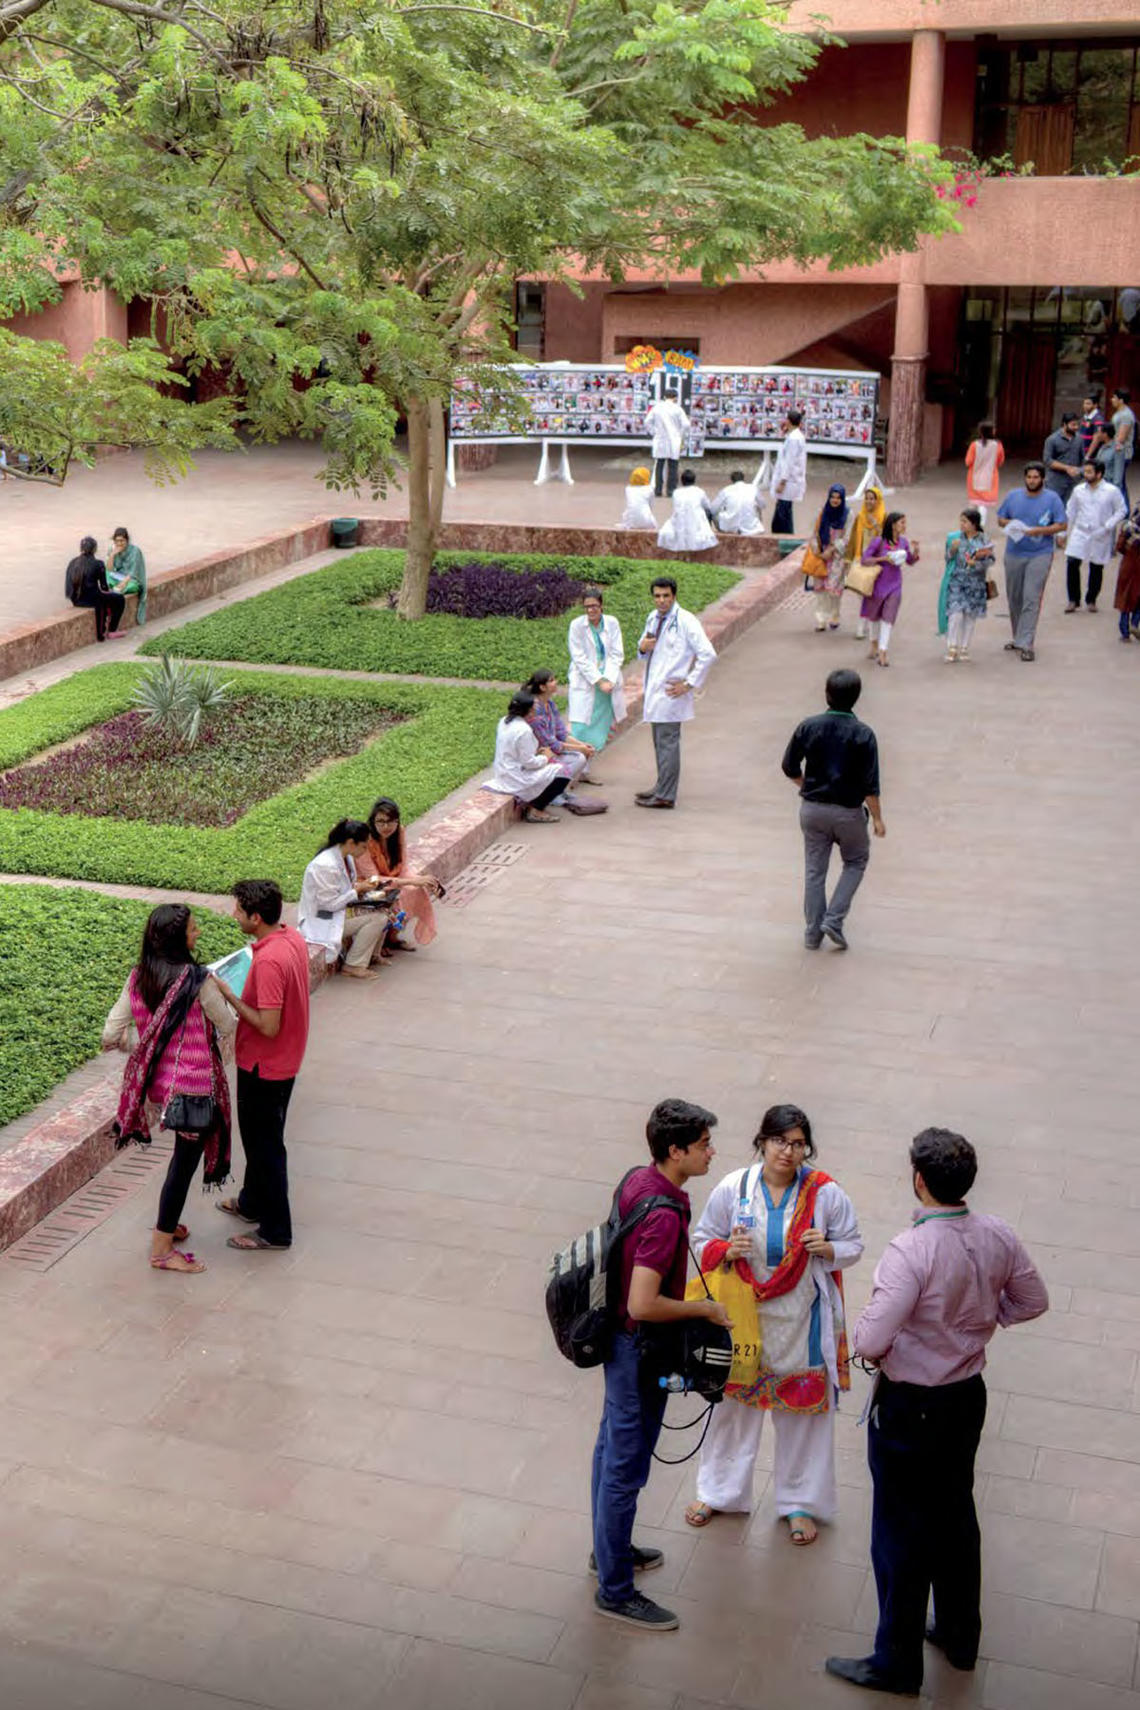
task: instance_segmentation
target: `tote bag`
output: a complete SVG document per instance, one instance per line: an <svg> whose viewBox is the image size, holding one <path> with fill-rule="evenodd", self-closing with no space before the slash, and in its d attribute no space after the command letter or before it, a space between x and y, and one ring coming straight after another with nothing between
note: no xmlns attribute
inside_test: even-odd
<svg viewBox="0 0 1140 1710"><path fill-rule="evenodd" d="M734 1265L727 1268L721 1264L712 1271L691 1279L686 1288L686 1299L704 1299L706 1292L725 1307L732 1322L733 1359L728 1381L730 1386L751 1387L759 1376L761 1353L761 1335L757 1303L751 1285L740 1277Z"/></svg>

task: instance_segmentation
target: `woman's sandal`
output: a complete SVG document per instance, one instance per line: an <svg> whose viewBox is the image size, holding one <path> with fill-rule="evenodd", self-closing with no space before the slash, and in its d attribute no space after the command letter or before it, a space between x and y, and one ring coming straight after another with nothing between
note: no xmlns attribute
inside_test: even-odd
<svg viewBox="0 0 1140 1710"><path fill-rule="evenodd" d="M216 1204L217 1210L248 1224L256 1223L260 1219L248 1217L240 1211L239 1201L236 1197L223 1200L219 1200Z"/></svg>
<svg viewBox="0 0 1140 1710"><path fill-rule="evenodd" d="M558 823L560 816L529 808L524 810L523 819L528 822L541 824Z"/></svg>
<svg viewBox="0 0 1140 1710"><path fill-rule="evenodd" d="M185 1242L189 1237L190 1232L188 1228L185 1224L180 1222L176 1227L172 1237L173 1243L178 1243Z"/></svg>
<svg viewBox="0 0 1140 1710"><path fill-rule="evenodd" d="M172 1251L159 1256L151 1256L150 1263L152 1269L188 1274L196 1274L204 1272L207 1268L203 1262L197 1260L192 1252Z"/></svg>
<svg viewBox="0 0 1140 1710"><path fill-rule="evenodd" d="M271 1243L265 1239L257 1232L250 1232L245 1234L232 1236L227 1241L227 1246L233 1249L241 1251L259 1251L264 1250L281 1251L288 1250L287 1245Z"/></svg>
<svg viewBox="0 0 1140 1710"><path fill-rule="evenodd" d="M708 1525L711 1520L718 1511L713 1508L708 1504L700 1501L694 1501L688 1505L684 1514L684 1518L687 1524L696 1529L700 1529Z"/></svg>
<svg viewBox="0 0 1140 1710"><path fill-rule="evenodd" d="M796 1545L802 1547L809 1545L816 1540L818 1533L812 1516L805 1511L796 1511L785 1516L788 1524L791 1542ZM802 1522L808 1521L812 1529L809 1533Z"/></svg>

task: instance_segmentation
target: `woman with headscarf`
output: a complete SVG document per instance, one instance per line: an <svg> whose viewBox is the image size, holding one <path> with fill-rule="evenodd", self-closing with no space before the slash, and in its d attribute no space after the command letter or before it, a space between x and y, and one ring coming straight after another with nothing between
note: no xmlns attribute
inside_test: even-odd
<svg viewBox="0 0 1140 1710"><path fill-rule="evenodd" d="M864 490L861 507L855 512L844 555L846 564L861 563L863 553L870 541L880 534L886 514L884 494L877 485L870 483ZM860 615L857 621L855 633L857 639L865 639L867 632L867 621Z"/></svg>
<svg viewBox="0 0 1140 1710"><path fill-rule="evenodd" d="M826 574L812 577L815 594L815 631L838 630L840 603L843 591L846 566L844 547L848 516L845 488L836 482L830 487L823 507L819 515L809 548L826 567Z"/></svg>
<svg viewBox="0 0 1140 1710"><path fill-rule="evenodd" d="M1140 633L1140 504L1137 504L1121 526L1117 537L1116 548L1121 554L1113 606L1119 614L1118 621L1121 641L1129 642L1133 634Z"/></svg>

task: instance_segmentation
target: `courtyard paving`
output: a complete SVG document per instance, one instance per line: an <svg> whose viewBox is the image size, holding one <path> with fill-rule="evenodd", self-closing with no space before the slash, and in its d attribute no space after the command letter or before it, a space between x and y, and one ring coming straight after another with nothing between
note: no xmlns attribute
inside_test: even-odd
<svg viewBox="0 0 1140 1710"><path fill-rule="evenodd" d="M985 1536L985 1660L969 1678L930 1658L926 1696L949 1710L1140 1710L1140 1311L1140 1181L1132 1078L1139 985L1133 940L1139 648L1118 645L1110 613L1065 618L1055 576L1035 666L1001 653L1002 624L985 622L970 665L944 667L932 622L941 555L931 551L908 585L889 671L867 669L863 712L881 734L887 831L856 904L849 955L802 950L795 801L777 766L790 727L820 703L824 671L861 654L849 631L817 638L799 596L724 654L685 738L683 801L672 816L637 813L630 798L650 773L646 733L633 733L604 760L608 817L518 828L504 841L515 858L462 908L444 907L439 941L365 991L337 984L321 994L289 1124L297 1242L289 1254L242 1256L224 1249L231 1226L192 1190L193 1244L211 1268L199 1279L150 1273L144 1261L154 1186L126 1201L43 1275L0 1258L0 1702L25 1710L215 1710L238 1704L278 1710L756 1710L856 1706L858 1694L820 1672L828 1651L863 1651L874 1620L859 1376L839 1422L840 1516L811 1550L791 1550L775 1524L762 1451L755 1514L691 1533L681 1519L693 1467L654 1469L638 1534L668 1555L653 1589L683 1615L678 1635L633 1636L593 1616L586 1493L601 1384L559 1360L541 1311L548 1253L605 1208L614 1179L642 1156L645 1113L667 1093L698 1099L719 1113L717 1173L742 1162L763 1107L792 1098L811 1112L825 1166L853 1195L868 1251L847 1281L853 1311L866 1299L874 1259L911 1212L905 1145L923 1124L959 1126L978 1143L983 1165L974 1202L1015 1222L1051 1285L1050 1315L994 1340L979 1486Z"/></svg>

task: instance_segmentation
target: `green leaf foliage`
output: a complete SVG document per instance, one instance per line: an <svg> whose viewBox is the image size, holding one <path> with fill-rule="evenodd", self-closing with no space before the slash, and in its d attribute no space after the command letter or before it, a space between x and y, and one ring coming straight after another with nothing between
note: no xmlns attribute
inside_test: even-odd
<svg viewBox="0 0 1140 1710"><path fill-rule="evenodd" d="M492 761L496 723L504 708L503 694L484 689L368 682L238 671L233 674L235 694L248 691L360 705L361 701L404 720L352 756L254 806L229 828L206 828L143 823L19 809L0 810L0 870L223 894L241 877L275 878L289 898L298 897L304 868L322 844L329 827L345 815L363 817L380 794L399 801L405 821L410 822ZM11 766L130 707L140 668L124 662L80 673L0 713L0 766ZM178 791L177 762L171 765L170 791Z"/></svg>
<svg viewBox="0 0 1140 1710"><path fill-rule="evenodd" d="M369 549L172 631L144 645L143 652L173 651L187 657L517 682L542 665L565 675L569 613L547 619L493 618L475 620L433 613L414 623L403 622L393 610L373 605L400 586L404 553L387 549ZM606 610L620 619L629 659L652 603L648 587L654 574L670 574L678 581L680 603L697 612L728 591L740 579L736 572L713 565L653 562L612 557L576 558L535 555L495 555L495 562L520 572L563 567L584 583L606 587ZM439 553L436 567L471 562L477 554Z"/></svg>
<svg viewBox="0 0 1140 1710"><path fill-rule="evenodd" d="M0 886L0 1127L36 1106L63 1077L97 1053L103 1024L139 951L142 934L151 904L86 891L29 884ZM202 930L196 953L202 962L214 961L245 941L234 921L199 907L195 912ZM124 1059L108 1057L109 1065Z"/></svg>

